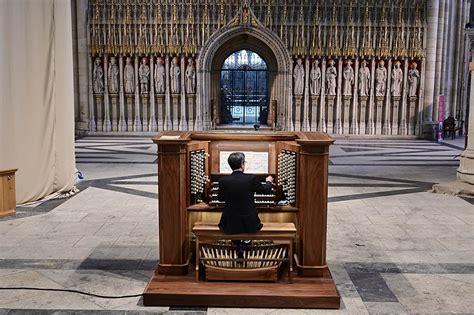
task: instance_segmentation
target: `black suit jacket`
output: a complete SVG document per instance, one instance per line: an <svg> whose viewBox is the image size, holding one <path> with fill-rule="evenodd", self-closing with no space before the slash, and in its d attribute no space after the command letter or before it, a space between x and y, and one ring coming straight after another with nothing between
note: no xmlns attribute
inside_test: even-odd
<svg viewBox="0 0 474 315"><path fill-rule="evenodd" d="M269 181L263 184L259 181L255 175L245 174L240 171L234 171L231 175L221 178L219 182L218 200L226 202L223 211L219 224L219 228L226 234L253 233L261 229L262 225L258 216L258 212L254 202L254 192L271 194L272 185Z"/></svg>

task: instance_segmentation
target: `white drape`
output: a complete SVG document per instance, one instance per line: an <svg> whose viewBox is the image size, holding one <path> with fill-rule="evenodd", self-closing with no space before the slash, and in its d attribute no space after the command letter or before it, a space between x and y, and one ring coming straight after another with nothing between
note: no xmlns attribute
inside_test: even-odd
<svg viewBox="0 0 474 315"><path fill-rule="evenodd" d="M69 0L0 0L0 169L18 168L16 179L17 203L37 200L55 192L71 190L74 186L74 173L75 169L74 148L73 63L71 17L71 4Z"/></svg>

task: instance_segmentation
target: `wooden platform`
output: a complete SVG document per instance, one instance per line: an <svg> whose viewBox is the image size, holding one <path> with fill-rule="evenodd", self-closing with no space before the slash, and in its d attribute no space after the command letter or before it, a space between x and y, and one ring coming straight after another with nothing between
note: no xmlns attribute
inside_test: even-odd
<svg viewBox="0 0 474 315"><path fill-rule="evenodd" d="M332 278L311 278L293 277L292 283L288 283L285 277L278 283L229 282L213 282L197 281L191 272L188 276L170 276L154 275L148 284L143 295L143 302L145 306L189 306L228 307L277 308L319 308L338 309L340 305L340 297Z"/></svg>

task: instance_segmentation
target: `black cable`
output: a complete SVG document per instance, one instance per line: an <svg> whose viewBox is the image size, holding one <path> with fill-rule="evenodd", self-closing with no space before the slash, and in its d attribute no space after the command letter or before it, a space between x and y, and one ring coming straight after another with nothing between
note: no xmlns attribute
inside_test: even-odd
<svg viewBox="0 0 474 315"><path fill-rule="evenodd" d="M101 295L82 291L71 289L61 289L45 288L23 287L0 287L0 290L29 290L44 291L63 292L76 293L84 295L107 299L120 299L125 298L140 297L144 294L123 295L119 296L113 296Z"/></svg>

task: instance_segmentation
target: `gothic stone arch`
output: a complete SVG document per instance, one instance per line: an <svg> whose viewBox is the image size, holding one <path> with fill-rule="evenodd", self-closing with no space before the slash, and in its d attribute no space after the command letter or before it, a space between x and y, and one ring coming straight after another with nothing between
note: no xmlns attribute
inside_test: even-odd
<svg viewBox="0 0 474 315"><path fill-rule="evenodd" d="M291 57L281 41L269 30L259 25L253 27L246 25L224 27L212 35L202 48L197 60L197 67L198 71L196 121L195 130L209 129L211 120L211 101L217 102L220 98L220 67L227 56L233 52L242 49L249 49L260 55L267 63L269 74L269 96L270 104L273 100L277 101L277 129L291 129L285 118L288 117L288 108L291 104ZM273 114L270 106L269 118Z"/></svg>

